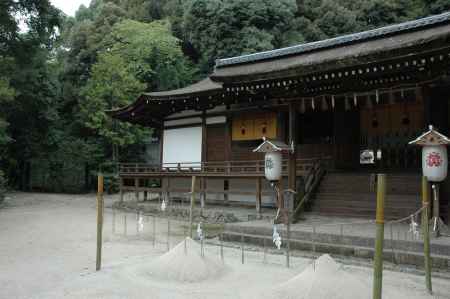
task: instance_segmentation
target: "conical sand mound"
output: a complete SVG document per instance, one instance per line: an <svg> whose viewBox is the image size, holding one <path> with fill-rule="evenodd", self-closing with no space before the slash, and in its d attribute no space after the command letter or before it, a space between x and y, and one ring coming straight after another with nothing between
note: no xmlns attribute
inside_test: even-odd
<svg viewBox="0 0 450 299"><path fill-rule="evenodd" d="M328 255L323 255L315 261L315 265L308 266L303 272L284 283L274 288L269 297L280 299L368 299L372 299L372 288L354 276L341 269L339 265Z"/></svg>
<svg viewBox="0 0 450 299"><path fill-rule="evenodd" d="M216 277L222 272L224 268L221 262L212 259L206 256L202 257L201 254L201 246L196 242L190 238L186 238L186 240L181 242L171 250L158 258L150 264L149 270L149 274L155 277L183 282L197 282Z"/></svg>

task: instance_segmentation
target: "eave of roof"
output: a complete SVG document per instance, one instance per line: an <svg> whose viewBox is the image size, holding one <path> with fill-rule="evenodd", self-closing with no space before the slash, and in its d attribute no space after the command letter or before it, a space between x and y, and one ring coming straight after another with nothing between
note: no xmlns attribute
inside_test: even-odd
<svg viewBox="0 0 450 299"><path fill-rule="evenodd" d="M154 99L162 99L185 98L191 96L202 95L200 94L219 92L222 90L222 83L213 82L208 76L207 78L183 88L176 89L167 91L144 93L144 96Z"/></svg>
<svg viewBox="0 0 450 299"><path fill-rule="evenodd" d="M228 58L220 59L216 60L216 68L220 68L240 64L262 61L262 60L273 59L286 56L295 55L321 50L334 47L339 47L358 42L362 42L370 39L385 38L389 36L422 29L447 23L450 21L450 11L442 14L411 21L370 30L319 41L278 49L251 54Z"/></svg>
<svg viewBox="0 0 450 299"><path fill-rule="evenodd" d="M219 93L222 91L222 84L213 82L209 78L209 77L198 82L180 89L158 92L145 93L139 96L137 100L127 106L116 109L104 111L109 115L114 118L132 123L148 126L158 127L162 124L164 117L181 110L173 107L172 103L178 103L180 99L199 98L207 99L206 96Z"/></svg>

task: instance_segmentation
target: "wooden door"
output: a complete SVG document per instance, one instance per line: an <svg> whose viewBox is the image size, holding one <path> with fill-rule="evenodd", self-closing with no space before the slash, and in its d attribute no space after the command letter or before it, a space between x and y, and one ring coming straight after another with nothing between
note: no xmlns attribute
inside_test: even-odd
<svg viewBox="0 0 450 299"><path fill-rule="evenodd" d="M206 161L227 161L227 156L228 144L227 139L230 136L226 136L226 124L221 124L217 125L208 125L206 134L207 138L206 143L207 150L206 155Z"/></svg>

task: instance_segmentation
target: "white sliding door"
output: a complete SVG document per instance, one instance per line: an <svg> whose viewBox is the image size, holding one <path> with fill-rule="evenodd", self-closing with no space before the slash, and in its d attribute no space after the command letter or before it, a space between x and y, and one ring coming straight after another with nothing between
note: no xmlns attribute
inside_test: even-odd
<svg viewBox="0 0 450 299"><path fill-rule="evenodd" d="M175 167L174 166L167 163L180 163L184 167L196 167L200 166L202 154L202 129L199 125L198 127L192 127L172 129L164 129L163 146L163 164L169 164L165 166ZM198 162L195 164L182 163L184 162Z"/></svg>

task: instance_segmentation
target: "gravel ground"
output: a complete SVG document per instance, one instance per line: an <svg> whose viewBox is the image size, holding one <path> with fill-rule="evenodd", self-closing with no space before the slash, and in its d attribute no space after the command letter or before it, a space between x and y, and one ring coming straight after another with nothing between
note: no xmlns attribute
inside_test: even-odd
<svg viewBox="0 0 450 299"><path fill-rule="evenodd" d="M225 248L224 255L226 270L221 276L194 283L183 283L157 278L146 274L149 266L156 258L167 252L167 221L162 218L155 218L155 227L158 234L153 247L153 219L149 217L143 219L143 228L138 225L135 214L119 214L113 217L111 209L106 209L105 214L103 257L103 266L101 272L95 272L95 251L96 229L95 195L73 195L22 193L12 193L6 200L0 209L0 298L188 298L234 298L258 298L302 272L313 261L305 258L292 258L290 269L284 268L284 257L280 255L267 255L267 263L262 263L263 254L259 252L245 252L245 265L241 265L241 251L237 248ZM387 293L395 293L395 299L450 298L450 280L434 279L434 297L426 294L423 277L405 273L385 271L383 290ZM370 268L345 265L344 270L356 276L371 287L372 272ZM175 221L171 223L170 248L174 247L183 237L186 227ZM219 259L219 247L207 245L205 249L205 254ZM106 207L111 206L114 197L106 197Z"/></svg>

